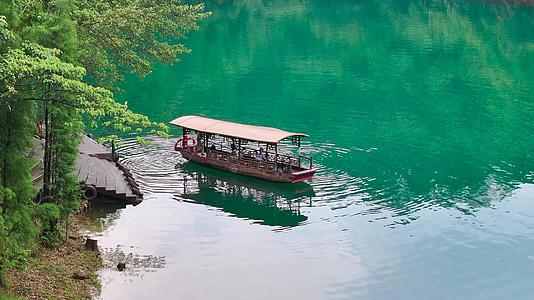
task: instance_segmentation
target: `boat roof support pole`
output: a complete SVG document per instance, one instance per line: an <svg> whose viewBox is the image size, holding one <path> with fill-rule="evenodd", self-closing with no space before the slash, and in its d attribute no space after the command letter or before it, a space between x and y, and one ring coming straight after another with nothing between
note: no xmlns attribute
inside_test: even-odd
<svg viewBox="0 0 534 300"><path fill-rule="evenodd" d="M236 140L238 141L238 158L240 161L241 155L241 141L242 143L241 139Z"/></svg>
<svg viewBox="0 0 534 300"><path fill-rule="evenodd" d="M275 144L275 161L274 159L275 165L275 171L278 172L278 153L277 148L278 144Z"/></svg>
<svg viewBox="0 0 534 300"><path fill-rule="evenodd" d="M210 134L206 133L204 135L205 137L204 150L203 152L206 154L207 157L207 152L206 150L208 149L209 135Z"/></svg>

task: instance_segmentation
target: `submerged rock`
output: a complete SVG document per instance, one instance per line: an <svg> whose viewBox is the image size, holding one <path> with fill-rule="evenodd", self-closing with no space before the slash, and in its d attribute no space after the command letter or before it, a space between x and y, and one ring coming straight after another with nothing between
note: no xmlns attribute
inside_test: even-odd
<svg viewBox="0 0 534 300"><path fill-rule="evenodd" d="M126 263L122 262L120 262L119 264L118 262L117 269L120 271L122 271L126 269Z"/></svg>

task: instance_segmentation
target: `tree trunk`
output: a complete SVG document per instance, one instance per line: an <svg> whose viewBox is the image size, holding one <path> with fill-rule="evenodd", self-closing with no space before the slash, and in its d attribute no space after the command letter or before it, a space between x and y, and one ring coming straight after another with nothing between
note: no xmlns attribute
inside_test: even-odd
<svg viewBox="0 0 534 300"><path fill-rule="evenodd" d="M2 181L3 187L7 187L7 179L8 169L7 171L8 165L8 156L11 137L11 108L8 109L10 110L6 110L7 114L8 114L6 118L8 120L7 125L7 135L4 149L3 170L3 177Z"/></svg>
<svg viewBox="0 0 534 300"><path fill-rule="evenodd" d="M4 290L7 286L7 283L5 278L4 271L2 266L0 266L0 291Z"/></svg>
<svg viewBox="0 0 534 300"><path fill-rule="evenodd" d="M50 155L49 126L49 114L48 103L45 103L44 119L45 129L45 135L44 156L44 160L43 189L43 198L46 199L49 195L50 172L50 160L49 153Z"/></svg>
<svg viewBox="0 0 534 300"><path fill-rule="evenodd" d="M99 251L98 249L97 240L88 238L87 239L85 243L85 249L90 250L88 251L93 251L97 252Z"/></svg>

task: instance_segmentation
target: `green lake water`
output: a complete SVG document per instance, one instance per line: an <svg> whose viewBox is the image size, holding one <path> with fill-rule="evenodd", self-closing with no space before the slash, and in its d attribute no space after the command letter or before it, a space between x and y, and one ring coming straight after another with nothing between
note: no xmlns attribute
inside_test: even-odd
<svg viewBox="0 0 534 300"><path fill-rule="evenodd" d="M309 133L301 151L313 155L318 171L315 178L305 184L290 185L270 183L187 164L172 148L174 140L156 140L160 146L140 147L128 139L121 148L124 163L134 170L146 198L142 204L104 214L98 239L105 252L106 267L101 272L103 299L532 299L534 271L534 5L497 4L480 1L376 1L276 0L222 1L206 3L213 15L183 42L193 51L174 66L155 66L154 72L144 79L128 78L121 96L133 110L146 114L154 120L167 122L180 115L194 114ZM121 273L113 267L118 261L127 260L128 270Z"/></svg>

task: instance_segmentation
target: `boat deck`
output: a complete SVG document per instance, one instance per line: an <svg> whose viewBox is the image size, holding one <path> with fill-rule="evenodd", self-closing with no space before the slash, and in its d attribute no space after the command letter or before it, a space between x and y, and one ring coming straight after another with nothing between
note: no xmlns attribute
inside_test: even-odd
<svg viewBox="0 0 534 300"><path fill-rule="evenodd" d="M274 156L270 157L266 160L258 160L247 155L238 157L236 154L223 151L207 149L205 152L195 152L192 147L178 149L186 159L204 165L214 167L218 169L231 172L237 174L254 177L277 182L298 182L312 178L316 170L303 168L299 159L279 155L277 162L274 161Z"/></svg>

